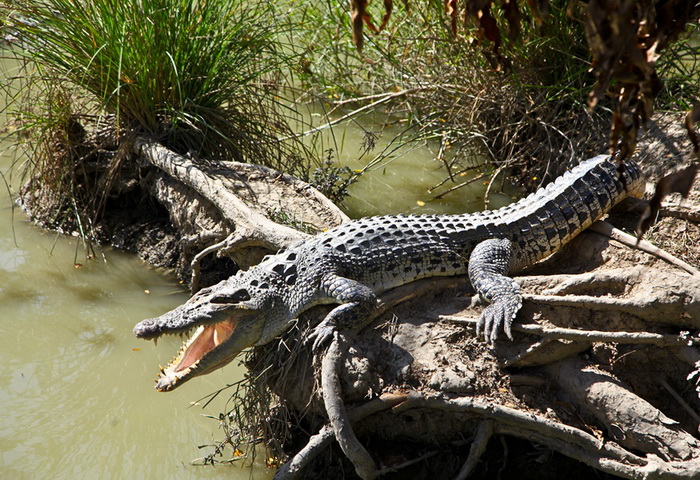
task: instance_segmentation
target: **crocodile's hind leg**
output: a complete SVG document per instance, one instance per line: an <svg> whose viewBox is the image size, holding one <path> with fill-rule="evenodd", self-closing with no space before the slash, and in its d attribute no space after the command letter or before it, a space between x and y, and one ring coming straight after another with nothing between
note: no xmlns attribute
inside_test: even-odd
<svg viewBox="0 0 700 480"><path fill-rule="evenodd" d="M515 316L522 305L522 298L519 285L511 278L507 276L509 269L512 250L512 245L510 241L505 239L488 239L478 244L474 249L470 257L468 269L469 277L472 285L482 298L486 299L491 304L485 308L477 325L477 336L483 330L486 341L493 342L496 338L501 326L512 341L511 325Z"/></svg>
<svg viewBox="0 0 700 480"><path fill-rule="evenodd" d="M324 319L314 330L307 341L313 340L313 349L317 351L332 335L334 330L344 330L353 328L368 316L377 305L377 298L373 290L360 282L333 274L325 275L320 286L322 291L330 298L341 304L331 310Z"/></svg>

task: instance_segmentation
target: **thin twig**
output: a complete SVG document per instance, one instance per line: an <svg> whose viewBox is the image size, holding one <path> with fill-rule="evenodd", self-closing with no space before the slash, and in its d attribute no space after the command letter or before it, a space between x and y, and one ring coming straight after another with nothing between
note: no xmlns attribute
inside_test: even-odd
<svg viewBox="0 0 700 480"><path fill-rule="evenodd" d="M471 179L459 184L452 187L438 195L437 195L432 199L440 199L446 195L456 190L466 186L475 182L487 176L486 172L479 175Z"/></svg>
<svg viewBox="0 0 700 480"><path fill-rule="evenodd" d="M494 183L498 176L503 170L507 165L501 165L493 174L490 179L488 185L484 194L484 209L488 210L490 201L490 194Z"/></svg>
<svg viewBox="0 0 700 480"><path fill-rule="evenodd" d="M324 130L360 114L384 103L392 99L400 96L407 95L419 90L419 87L388 93L383 95L377 100L352 111L336 119L314 128L300 133L280 138L279 141L286 141L292 139L302 138L317 132Z"/></svg>
<svg viewBox="0 0 700 480"><path fill-rule="evenodd" d="M397 465L390 467L384 467L379 471L379 475L384 475L388 473L392 473L420 462L437 454L440 451L434 450L422 455L418 457L407 461Z"/></svg>
<svg viewBox="0 0 700 480"><path fill-rule="evenodd" d="M700 427L700 415L674 390L663 378L659 377L658 380L659 382L671 395L686 411L694 420Z"/></svg>

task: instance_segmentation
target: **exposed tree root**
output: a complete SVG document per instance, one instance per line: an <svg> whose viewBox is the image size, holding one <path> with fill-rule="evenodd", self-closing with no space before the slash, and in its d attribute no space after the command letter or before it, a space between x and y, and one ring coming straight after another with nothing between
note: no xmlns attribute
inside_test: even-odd
<svg viewBox="0 0 700 480"><path fill-rule="evenodd" d="M454 480L466 480L475 468L479 460L486 450L487 445L493 434L494 428L492 420L483 420L479 425L473 442L470 448L469 454L466 461L458 474Z"/></svg>
<svg viewBox="0 0 700 480"><path fill-rule="evenodd" d="M685 334L673 335L642 332L605 331L583 330L555 327L544 327L539 325L514 323L512 327L513 331L544 336L544 340L538 343L537 347L541 347L555 339L592 342L611 342L623 344L651 344L661 346L673 346L700 345L700 336ZM478 320L470 318L458 317L445 315L438 318L445 320L469 324L475 328ZM584 304L575 304L579 306L587 306Z"/></svg>
<svg viewBox="0 0 700 480"><path fill-rule="evenodd" d="M323 358L321 378L323 397L325 408L336 439L344 453L353 464L359 477L365 480L375 479L379 474L374 461L367 451L357 439L354 433L342 399L342 392L340 384L339 373L344 355L337 331Z"/></svg>
<svg viewBox="0 0 700 480"><path fill-rule="evenodd" d="M331 424L323 426L317 435L312 436L307 444L288 461L282 466L275 476L275 480L291 480L299 477L305 467L335 440L335 432ZM368 402L358 406L348 412L348 417L351 424L355 423L378 412L391 408L401 403L406 400L407 396L403 394L389 394L387 393L373 399Z"/></svg>
<svg viewBox="0 0 700 480"><path fill-rule="evenodd" d="M157 195L173 217L181 216L190 210L196 210L191 215L201 215L202 210L215 209L214 225L203 225L197 218L173 219L174 224L195 227L195 233L184 232L183 238L189 238L191 244L206 244L199 251L191 256L192 289L197 291L200 281L201 262L208 254L217 253L231 257L242 269L257 263L264 253L276 252L308 237L299 227L307 226L312 230L321 230L347 221L348 217L320 193L300 180L265 167L232 162L198 161L176 153L149 139L137 138L133 145L134 151L169 176ZM174 190L187 190L189 193L170 194ZM279 222L276 217L283 219L289 224Z"/></svg>

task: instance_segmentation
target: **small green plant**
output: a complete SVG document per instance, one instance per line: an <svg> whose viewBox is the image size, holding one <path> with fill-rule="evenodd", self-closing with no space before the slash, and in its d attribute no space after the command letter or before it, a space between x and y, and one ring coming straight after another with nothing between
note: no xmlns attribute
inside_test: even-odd
<svg viewBox="0 0 700 480"><path fill-rule="evenodd" d="M331 148L326 150L323 165L315 169L312 176L312 184L322 193L332 201L338 203L342 201L348 194L347 188L357 180L358 175L349 168L337 165L335 159L335 150Z"/></svg>

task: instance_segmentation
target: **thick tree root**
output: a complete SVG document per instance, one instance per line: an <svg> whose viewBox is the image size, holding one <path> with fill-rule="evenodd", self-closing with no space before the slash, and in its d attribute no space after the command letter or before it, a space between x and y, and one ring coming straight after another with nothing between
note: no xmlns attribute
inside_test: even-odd
<svg viewBox="0 0 700 480"><path fill-rule="evenodd" d="M307 184L295 178L261 166L230 162L201 161L180 155L149 139L136 138L132 149L148 162L166 174L168 178L160 182L156 195L169 211L174 225L195 230L191 232L183 232L183 238L190 238L192 244L205 244L204 248L190 256L193 291L198 289L200 277L200 265L203 258L212 253L219 253L233 259L241 269L258 262L264 253L274 253L310 236L290 226L306 226L313 230L321 230L346 222L349 218L320 193ZM208 227L200 224L202 216L211 217ZM280 223L282 219L290 224Z"/></svg>
<svg viewBox="0 0 700 480"><path fill-rule="evenodd" d="M696 461L700 467L700 441L681 429L676 421L669 418L649 403L636 395L620 382L605 372L590 367L579 359L568 359L547 368L551 376L581 408L589 412L608 430L608 434L620 445L633 451L639 451L655 455L666 461Z"/></svg>
<svg viewBox="0 0 700 480"><path fill-rule="evenodd" d="M323 358L321 379L323 398L326 411L336 439L344 453L353 464L359 477L365 480L375 479L379 474L374 461L367 451L357 439L354 433L342 399L342 392L340 384L339 373L344 358L344 354L339 337L337 331Z"/></svg>
<svg viewBox="0 0 700 480"><path fill-rule="evenodd" d="M335 440L335 433L332 425L328 424L321 428L318 434L312 436L307 444L280 468L275 476L275 480L292 480L297 478L301 475L304 468ZM349 411L348 416L350 423L353 424L379 412L393 407L401 403L406 400L407 396L403 394L390 394L386 393Z"/></svg>
<svg viewBox="0 0 700 480"><path fill-rule="evenodd" d="M647 426L641 431L628 431L621 441L630 445L633 450L644 452L644 456L637 455L620 446L619 441L606 441L582 430L547 418L472 397L447 398L443 396L428 396L415 392L405 395L394 395L387 404L385 400L375 399L357 408L353 420L379 413L390 405L395 405L391 414L399 416L410 409L424 409L445 412L456 417L464 416L480 419L467 459L456 478L462 480L467 478L483 454L492 435L506 435L534 441L600 470L623 478L636 479L679 479L687 480L700 478L700 468L698 440L676 428L675 423L631 393L625 390L623 402L633 402L633 408L640 404L645 412L633 412L648 414L650 418L634 416L629 418L605 415L606 421L611 421L611 428L633 427L625 421L644 422ZM296 478L300 468L305 465L325 447L329 445L333 434L330 426L326 426L294 457L282 467L275 478L281 480ZM571 374L580 379L581 370L569 363L554 373L559 378ZM579 392L584 403L597 400L595 394L606 391L609 380L605 380L594 393ZM669 435L676 450L670 452L659 440L668 440ZM597 381L588 381L589 386L596 387ZM375 475L383 472L373 470L370 474Z"/></svg>

